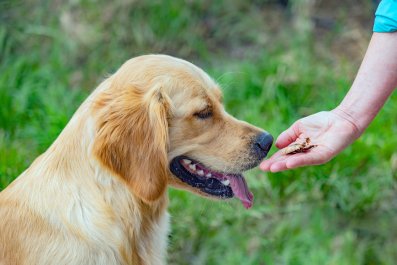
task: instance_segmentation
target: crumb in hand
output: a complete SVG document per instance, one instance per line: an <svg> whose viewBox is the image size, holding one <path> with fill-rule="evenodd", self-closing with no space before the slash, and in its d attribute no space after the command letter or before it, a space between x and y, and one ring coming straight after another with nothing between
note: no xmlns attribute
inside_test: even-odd
<svg viewBox="0 0 397 265"><path fill-rule="evenodd" d="M315 145L311 144L310 138L306 138L304 142L300 143L293 143L281 150L285 156L286 155L300 153L306 152L307 151L317 146L318 145Z"/></svg>

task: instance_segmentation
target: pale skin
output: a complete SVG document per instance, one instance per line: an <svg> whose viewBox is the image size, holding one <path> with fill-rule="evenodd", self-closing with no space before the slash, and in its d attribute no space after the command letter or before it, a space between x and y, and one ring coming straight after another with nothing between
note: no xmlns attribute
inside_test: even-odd
<svg viewBox="0 0 397 265"><path fill-rule="evenodd" d="M278 136L275 144L277 148L282 149L295 142L300 142L309 137L312 143L318 146L306 152L291 155L287 155L280 151L276 152L273 156L261 163L260 169L264 171L277 172L304 166L324 164L330 160L343 150L361 135L375 117L397 85L397 32L392 33L373 33L371 40L364 58L356 77L350 89L341 104L331 111L323 111L301 119L297 121L289 128Z"/></svg>

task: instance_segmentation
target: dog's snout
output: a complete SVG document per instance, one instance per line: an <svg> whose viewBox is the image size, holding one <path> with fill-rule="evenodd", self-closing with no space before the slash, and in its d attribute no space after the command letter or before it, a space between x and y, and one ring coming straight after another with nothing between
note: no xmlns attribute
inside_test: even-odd
<svg viewBox="0 0 397 265"><path fill-rule="evenodd" d="M256 138L254 144L254 148L257 154L262 158L266 157L266 156L270 149L272 145L273 141L273 136L268 133L260 133Z"/></svg>

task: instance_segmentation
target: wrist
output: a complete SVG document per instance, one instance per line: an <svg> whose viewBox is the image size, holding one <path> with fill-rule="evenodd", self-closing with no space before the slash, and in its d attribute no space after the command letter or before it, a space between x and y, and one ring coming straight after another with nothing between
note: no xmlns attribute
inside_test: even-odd
<svg viewBox="0 0 397 265"><path fill-rule="evenodd" d="M339 105L339 106L332 110L331 112L335 115L344 120L350 125L353 136L356 139L364 132L367 127L369 123L367 123L362 121L361 122L359 116L358 118L358 113L355 112L350 109L345 108L341 105Z"/></svg>

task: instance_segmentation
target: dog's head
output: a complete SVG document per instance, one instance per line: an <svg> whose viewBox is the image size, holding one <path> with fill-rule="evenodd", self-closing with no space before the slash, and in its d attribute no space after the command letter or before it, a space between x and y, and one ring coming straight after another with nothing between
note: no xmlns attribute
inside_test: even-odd
<svg viewBox="0 0 397 265"><path fill-rule="evenodd" d="M221 198L238 197L247 208L252 205L253 197L241 173L257 165L265 157L271 146L273 139L268 133L245 122L237 120L225 111L222 104L222 95L218 86L205 72L188 62L165 55L147 55L128 60L107 82L111 84L97 95L94 101L93 109L96 120L97 131L93 151L103 166L126 181L134 194L146 202L153 202L160 198L165 191L167 184L208 197Z"/></svg>

